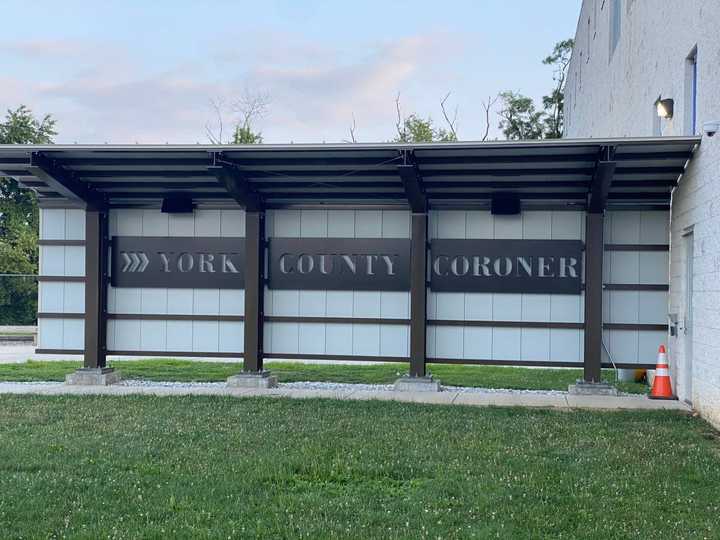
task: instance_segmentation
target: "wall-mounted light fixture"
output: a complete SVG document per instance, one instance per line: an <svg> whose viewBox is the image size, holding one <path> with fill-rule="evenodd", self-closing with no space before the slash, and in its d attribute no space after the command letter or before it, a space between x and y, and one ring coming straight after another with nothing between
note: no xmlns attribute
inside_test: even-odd
<svg viewBox="0 0 720 540"><path fill-rule="evenodd" d="M163 198L161 208L161 213L192 213L194 209L193 201L191 197L183 195L172 195L167 197Z"/></svg>
<svg viewBox="0 0 720 540"><path fill-rule="evenodd" d="M671 98L667 98L663 99L662 96L659 96L655 103L656 108L658 117L663 118L669 119L673 117L674 107L674 100Z"/></svg>
<svg viewBox="0 0 720 540"><path fill-rule="evenodd" d="M521 206L519 196L514 193L509 193L497 192L492 194L491 199L491 215L516 215L521 213Z"/></svg>

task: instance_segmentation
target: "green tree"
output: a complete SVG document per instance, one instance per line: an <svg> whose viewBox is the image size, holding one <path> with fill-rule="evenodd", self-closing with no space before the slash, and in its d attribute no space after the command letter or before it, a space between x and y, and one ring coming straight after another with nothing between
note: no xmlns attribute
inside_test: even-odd
<svg viewBox="0 0 720 540"><path fill-rule="evenodd" d="M413 113L406 117L402 113L400 103L400 96L399 93L395 101L397 118L396 123L396 136L392 142L407 143L449 142L458 140L454 130L450 131L440 128L435 127L431 118L424 119Z"/></svg>
<svg viewBox="0 0 720 540"><path fill-rule="evenodd" d="M502 107L499 113L501 120L499 126L508 140L514 140L537 139L543 138L544 120L543 122L544 112L535 110L535 105L532 99L526 96L511 91L507 91L500 94L502 102Z"/></svg>
<svg viewBox="0 0 720 540"><path fill-rule="evenodd" d="M562 137L564 126L564 94L568 68L574 44L572 38L556 43L551 54L543 60L543 64L555 67L553 77L555 85L550 94L542 97L542 110L537 110L532 98L511 91L501 92L502 107L499 113L501 119L499 126L508 140L538 139L552 139Z"/></svg>
<svg viewBox="0 0 720 540"><path fill-rule="evenodd" d="M0 274L37 274L38 262L38 209L36 197L32 191L20 188L14 179L0 176ZM37 304L37 285L34 279L14 277L2 277L0 281L0 324L31 324L36 320ZM0 144L50 144L55 134L55 121L49 114L38 120L29 108L22 105L14 110L8 110L4 121L0 122Z"/></svg>
<svg viewBox="0 0 720 540"><path fill-rule="evenodd" d="M266 115L270 101L269 94L255 92L245 89L242 94L228 106L223 98L211 99L211 105L215 111L216 119L213 125L206 123L206 133L212 144L261 144L263 140L262 133L255 129L255 123ZM229 139L223 136L227 113L232 116L232 132Z"/></svg>
<svg viewBox="0 0 720 540"><path fill-rule="evenodd" d="M558 42L555 46L552 53L543 60L544 65L554 66L553 80L555 81L555 86L550 94L543 97L543 108L545 112L544 125L544 137L549 139L562 137L564 128L564 94L568 68L574 45L574 39L569 39Z"/></svg>
<svg viewBox="0 0 720 540"><path fill-rule="evenodd" d="M261 132L254 132L250 125L237 124L234 130L232 140L232 144L260 144L264 141Z"/></svg>
<svg viewBox="0 0 720 540"><path fill-rule="evenodd" d="M410 143L439 142L455 141L456 139L452 133L442 128L435 128L431 118L424 119L412 114L404 119L398 130L398 133L393 142Z"/></svg>

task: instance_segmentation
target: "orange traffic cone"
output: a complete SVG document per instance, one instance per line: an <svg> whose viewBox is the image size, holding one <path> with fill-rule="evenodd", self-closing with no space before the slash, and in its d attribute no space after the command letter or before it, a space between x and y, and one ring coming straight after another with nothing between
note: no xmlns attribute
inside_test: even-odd
<svg viewBox="0 0 720 540"><path fill-rule="evenodd" d="M658 399L673 400L678 398L673 395L667 360L666 351L664 345L660 345L658 352L658 356L653 384L649 398L654 399Z"/></svg>

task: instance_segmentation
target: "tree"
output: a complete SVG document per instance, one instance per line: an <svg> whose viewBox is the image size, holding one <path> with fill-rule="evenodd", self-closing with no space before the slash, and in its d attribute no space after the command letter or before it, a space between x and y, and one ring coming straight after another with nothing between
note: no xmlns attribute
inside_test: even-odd
<svg viewBox="0 0 720 540"><path fill-rule="evenodd" d="M212 144L261 144L263 140L262 133L255 130L254 125L256 121L265 116L270 100L268 94L252 92L246 89L229 107L225 106L225 101L221 97L210 101L215 112L216 118L216 126L206 123L206 133ZM224 136L225 114L229 114L234 118L232 135L229 140L225 140Z"/></svg>
<svg viewBox="0 0 720 540"><path fill-rule="evenodd" d="M556 83L550 95L543 96L543 107L545 112L545 116L544 120L545 124L544 133L545 138L561 138L564 130L564 94L568 68L574 44L574 39L568 39L556 43L552 53L543 60L543 64L556 67L552 78Z"/></svg>
<svg viewBox="0 0 720 540"><path fill-rule="evenodd" d="M498 114L501 118L499 126L508 140L536 139L552 139L562 137L564 126L564 95L567 72L574 43L572 39L557 42L550 55L543 59L543 64L555 67L553 78L555 86L549 95L543 96L542 101L542 110L538 112L532 98L511 91L503 92L500 96L502 100L502 108Z"/></svg>
<svg viewBox="0 0 720 540"><path fill-rule="evenodd" d="M435 127L431 118L424 119L413 113L406 117L402 113L400 103L400 97L398 93L396 100L396 112L397 114L396 127L397 134L393 142L408 143L441 142L457 141L454 131L448 131L442 128Z"/></svg>
<svg viewBox="0 0 720 540"><path fill-rule="evenodd" d="M34 192L20 188L14 179L0 176L0 274L37 274L38 262L38 225L39 221L37 201ZM32 324L36 320L37 304L37 285L34 279L15 277L0 278L0 324ZM55 121L49 114L38 120L27 106L22 105L14 110L8 110L4 121L0 123L0 144L50 144L55 134Z"/></svg>
<svg viewBox="0 0 720 540"><path fill-rule="evenodd" d="M500 94L503 103L502 108L499 113L501 120L499 126L508 140L514 140L537 139L543 138L543 132L544 124L543 119L544 113L536 110L532 99L526 96L511 91L507 91Z"/></svg>

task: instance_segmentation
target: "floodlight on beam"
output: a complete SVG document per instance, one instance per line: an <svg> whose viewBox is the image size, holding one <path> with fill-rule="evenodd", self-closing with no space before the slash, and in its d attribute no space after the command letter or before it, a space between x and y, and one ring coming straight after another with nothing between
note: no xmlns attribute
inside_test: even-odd
<svg viewBox="0 0 720 540"><path fill-rule="evenodd" d="M667 98L663 99L660 95L655 103L656 108L658 117L662 118L669 119L673 117L674 109L674 100L671 98Z"/></svg>

